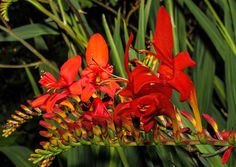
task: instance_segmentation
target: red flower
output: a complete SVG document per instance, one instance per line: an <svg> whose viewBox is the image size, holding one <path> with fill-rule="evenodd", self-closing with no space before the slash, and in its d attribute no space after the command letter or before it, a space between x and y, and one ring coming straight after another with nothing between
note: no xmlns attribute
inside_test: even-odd
<svg viewBox="0 0 236 167"><path fill-rule="evenodd" d="M124 63L125 63L125 68L128 75L128 83L126 87L120 93L120 95L130 98L130 101L118 105L115 110L114 115L115 123L119 125L125 123L122 118L126 119L128 123L134 116L139 118L141 123L143 123L143 127L145 132L149 132L156 124L157 122L155 118L158 115L166 115L172 120L174 131L175 133L179 129L176 116L176 112L173 106L170 101L172 90L170 87L164 85L156 74L154 73L147 67L137 64L133 71L130 71L128 67L129 48L131 44L133 39L133 35L131 34L126 47Z"/></svg>
<svg viewBox="0 0 236 167"><path fill-rule="evenodd" d="M81 58L80 56L76 56L72 58L67 60L62 66L60 70L60 76L58 82L55 78L51 73L47 72L43 75L39 82L42 86L43 87L50 89L59 89L61 88L70 86L73 82L78 73L81 66Z"/></svg>
<svg viewBox="0 0 236 167"><path fill-rule="evenodd" d="M164 115L170 118L172 121L175 133L177 130L178 125L176 124L177 122L175 121L176 117L176 113L175 110L168 97L163 94L159 93L151 93L153 94L146 95L136 99L131 102L131 107L134 112L135 112L135 116L140 118L140 121L141 123L142 121L145 132L149 132L157 123L157 121L155 118L155 117L160 115Z"/></svg>
<svg viewBox="0 0 236 167"><path fill-rule="evenodd" d="M103 128L105 128L106 127L109 120L111 120L111 115L108 111L104 102L100 99L99 98L95 98L92 103L90 107L89 105L89 111L83 113L82 117L82 123L85 128L89 130L94 125L99 125Z"/></svg>
<svg viewBox="0 0 236 167"><path fill-rule="evenodd" d="M161 6L158 12L156 26L156 28L153 41L157 56L160 60L160 64L158 68L158 72L163 83L164 84L168 83L167 84L176 89L180 94L181 95L180 100L183 101L188 100L191 92L194 88L194 86L190 78L182 70L188 67L193 67L196 63L191 59L189 54L187 53L189 52L182 52L173 57L172 52L173 46L173 42L172 29L170 17L167 12L163 6Z"/></svg>
<svg viewBox="0 0 236 167"><path fill-rule="evenodd" d="M80 81L79 81L72 86L70 90L73 92L75 92L81 89L82 89L82 101L87 101L97 89L101 90L101 91L106 93L111 97L113 98L117 89L121 88L120 87L117 83L117 82L111 79L111 75L113 72L113 67L108 64L109 55L108 54L108 47L103 37L99 34L95 34L90 37L86 51L86 61L88 66L82 71L82 77Z"/></svg>
<svg viewBox="0 0 236 167"><path fill-rule="evenodd" d="M176 133L178 129L178 124L176 118L176 112L168 97L161 93L153 93L136 98L124 103L119 104L116 108L114 114L114 120L117 126L125 125L126 124L131 122L133 118L138 117L143 126L143 128L145 132L149 132L157 123L156 116L163 115L167 116L168 117L172 120L174 131L174 133Z"/></svg>
<svg viewBox="0 0 236 167"><path fill-rule="evenodd" d="M43 87L47 88L49 92L52 88L55 91L59 89L65 88L64 89L57 92L44 94L33 101L32 100L31 106L35 108L38 107L45 110L49 113L52 113L57 102L65 98L69 95L71 94L68 90L74 81L79 70L81 66L81 60L80 56L76 56L66 61L62 66L60 70L60 76L58 82L55 78L51 73L47 72L43 75L39 82L42 86Z"/></svg>
<svg viewBox="0 0 236 167"><path fill-rule="evenodd" d="M124 61L126 73L128 74L128 83L126 87L120 93L120 95L127 97L138 97L149 94L155 92L162 93L166 95L170 100L172 93L172 89L169 87L164 86L160 80L155 73L154 73L147 67L137 64L137 67L132 71L130 71L128 67L129 57L129 48L133 40L133 34L131 33L130 37L126 46L125 56Z"/></svg>
<svg viewBox="0 0 236 167"><path fill-rule="evenodd" d="M188 100L193 110L197 124L197 131L202 133L202 127L200 114L198 109L198 105L196 95L194 84L187 74L182 71L184 69L188 67L194 67L196 64L191 58L188 52L184 52L178 53L174 58L172 54L173 45L173 41L171 21L170 17L167 12L162 5L159 10L157 15L156 28L153 41L154 46L156 53L156 57L160 59L160 63L158 69L159 78L163 84L171 87L177 90L180 94L180 101L184 101Z"/></svg>

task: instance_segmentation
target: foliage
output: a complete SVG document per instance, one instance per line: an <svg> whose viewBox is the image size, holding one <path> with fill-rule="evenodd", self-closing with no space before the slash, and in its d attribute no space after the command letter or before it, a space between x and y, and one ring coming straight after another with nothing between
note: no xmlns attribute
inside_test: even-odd
<svg viewBox="0 0 236 167"><path fill-rule="evenodd" d="M33 97L38 94L38 86L35 81L39 79L39 73L49 71L58 78L58 67L66 60L76 55L83 56L90 36L95 32L99 32L105 35L110 49L110 64L114 64L114 74L123 77L127 77L124 64L124 56L125 46L128 41L130 31L135 34L134 48L129 51L130 60L136 58L148 65L153 65L153 57L144 58L146 53L136 51L149 50L153 52L155 48L145 41L153 42L153 34L155 30L156 16L157 11L161 4L165 6L170 16L173 30L174 46L173 50L174 56L181 51L189 50L197 64L195 69L186 71L192 76L196 90L200 113L205 113L204 117L207 121L203 125L210 136L218 135L218 131L235 131L236 125L234 120L236 116L236 82L234 74L235 70L236 52L235 42L236 38L236 21L235 16L236 2L228 0L212 1L207 0L199 1L180 0L176 1L167 0L163 1L146 0L132 1L106 1L92 0L88 1L78 0L29 0L22 1L1 0L0 5L1 16L0 35L1 49L0 53L1 59L0 69L1 85L0 105L4 118L1 118L1 123L9 117L12 110L18 110L19 104ZM229 162L225 165L221 165L221 157L226 148L221 149L210 145L203 145L203 140L197 146L166 146L155 144L151 146L133 147L126 147L122 149L106 148L95 146L81 146L71 149L72 146L91 144L86 140L72 141L65 137L66 142L57 141L57 148L53 147L47 143L42 144L45 150L38 149L31 157L36 162L45 159L42 163L48 164L54 157L48 158L50 154L56 155L66 150L70 151L61 155L52 165L58 166L67 163L68 166L82 166L90 164L117 166L121 163L125 166L169 166L235 166L235 152L230 148L225 153L233 151ZM19 137L13 137L13 144L26 146L10 146L11 142L0 147L1 151L6 163L10 160L17 166L31 166L25 156L31 152L27 148L34 149L38 147L37 142L45 139L36 134L31 134L38 125L37 119L32 117L41 115L41 111L33 110L23 105L22 111L16 112L21 114L11 116L14 121L18 121L20 126L28 119L32 120L20 129ZM179 114L185 127L190 127L190 131L195 131L194 120L191 124L191 116L184 111L191 111L191 108L187 102L180 102L178 93L174 92L172 100L178 109L184 110ZM12 97L20 99L10 101L11 97L5 99L12 89L24 86L25 91L20 94L11 93ZM19 140L25 135L32 139L38 139L27 142ZM27 15L28 8L32 10L34 6L33 15ZM15 154L13 150L22 150L23 154ZM178 138L171 136L173 144L177 142ZM78 116L68 110L68 112L73 118ZM217 127L211 120L210 114L217 123ZM85 58L82 63L82 68L86 67ZM104 161L99 160L100 155L104 155ZM37 155L44 155L42 159L37 159ZM148 140L150 136L143 135L144 139ZM171 133L171 129L160 131ZM8 73L9 69L3 68L16 68ZM87 155L92 158L81 159ZM232 140L233 132L228 140ZM74 106L80 108L79 103ZM0 138L1 142L7 140ZM12 126L16 128L13 121ZM99 128L95 129L100 133ZM23 68L25 71L17 68ZM41 92L45 91L44 87Z"/></svg>

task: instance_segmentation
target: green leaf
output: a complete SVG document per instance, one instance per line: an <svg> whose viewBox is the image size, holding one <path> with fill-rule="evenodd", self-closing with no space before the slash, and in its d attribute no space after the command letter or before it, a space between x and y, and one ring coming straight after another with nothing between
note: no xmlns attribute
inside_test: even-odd
<svg viewBox="0 0 236 167"><path fill-rule="evenodd" d="M113 62L114 61L116 62L115 71L123 77L127 76L126 75L123 64L121 56L122 56L124 55L119 55L119 53L115 44L114 39L113 39L107 22L104 14L103 13L102 18L103 24L105 31L108 41L109 45L110 45L112 54L111 58L114 58Z"/></svg>
<svg viewBox="0 0 236 167"><path fill-rule="evenodd" d="M199 109L201 113L208 113L210 112L209 108L212 100L213 90L214 81L215 69L215 62L210 53L203 43L200 39L197 39L195 43L194 55L195 61L196 59L197 64L196 68L193 71L193 75L195 87L196 87Z"/></svg>
<svg viewBox="0 0 236 167"><path fill-rule="evenodd" d="M78 147L74 147L76 148L72 148L68 150L66 154L67 156L67 167L77 167L79 164L79 160L80 160Z"/></svg>
<svg viewBox="0 0 236 167"><path fill-rule="evenodd" d="M120 23L121 17L121 13L119 9L117 17L115 20L115 26L113 36L114 42L117 48L117 49L119 56L120 54L121 62L125 61L123 60L124 58L124 51L121 38L120 33L120 27L121 27ZM117 62L113 62L114 65Z"/></svg>
<svg viewBox="0 0 236 167"><path fill-rule="evenodd" d="M226 55L225 54L227 51L228 47L226 46L224 38L222 36L216 26L214 22L207 17L201 10L201 9L196 6L193 1L185 0L184 1L185 4L189 10L194 16L203 29L207 34L211 40L217 50L220 54L223 59L225 59Z"/></svg>
<svg viewBox="0 0 236 167"><path fill-rule="evenodd" d="M35 95L36 96L40 95L40 92L36 82L29 68L25 67L25 70L27 75L30 82Z"/></svg>
<svg viewBox="0 0 236 167"><path fill-rule="evenodd" d="M42 24L34 23L36 24L32 24L26 25L12 29L14 33L16 33L20 38L24 39L28 39L43 35L59 35L59 33L51 27ZM9 34L5 33L6 32L1 32L0 35L0 42L5 42L16 41L16 39Z"/></svg>
<svg viewBox="0 0 236 167"><path fill-rule="evenodd" d="M136 37L135 46L135 48L140 49L145 49L145 32L146 34L145 25L145 17L144 4L144 0L141 0L141 6L140 4L139 14L138 29ZM138 54L138 58L140 59L141 58Z"/></svg>
<svg viewBox="0 0 236 167"><path fill-rule="evenodd" d="M21 146L8 146L4 147L0 147L0 152L1 152L7 156L14 164L17 167L31 167L36 166L34 165L30 162L28 160L29 156L32 152L32 151L25 147Z"/></svg>

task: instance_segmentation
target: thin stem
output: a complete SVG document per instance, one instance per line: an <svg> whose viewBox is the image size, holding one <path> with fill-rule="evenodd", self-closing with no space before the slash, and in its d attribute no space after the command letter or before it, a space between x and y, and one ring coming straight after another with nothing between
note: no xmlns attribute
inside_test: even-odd
<svg viewBox="0 0 236 167"><path fill-rule="evenodd" d="M17 65L10 65L0 64L0 68L21 68L32 67L36 67L40 65L41 64L43 63L40 61L36 62L27 64Z"/></svg>
<svg viewBox="0 0 236 167"><path fill-rule="evenodd" d="M126 157L124 151L122 147L116 147L116 151L117 151L119 155L124 167L129 167L129 165Z"/></svg>
<svg viewBox="0 0 236 167"><path fill-rule="evenodd" d="M115 10L101 2L97 0L92 0L93 2L97 4L111 12L116 15L117 15L117 12Z"/></svg>
<svg viewBox="0 0 236 167"><path fill-rule="evenodd" d="M7 28L0 25L0 29L8 33L13 37L23 44L27 49L28 49L36 56L45 64L52 68L55 72L59 72L57 68L51 63L40 53L31 45L26 41L20 37L15 33L12 30L8 29Z"/></svg>
<svg viewBox="0 0 236 167"><path fill-rule="evenodd" d="M172 0L168 0L167 2L168 4L170 17L171 19L172 29L174 44L174 55L175 55L179 52L178 39L176 29L176 25L174 21L174 17L173 10L174 12L173 6L173 2Z"/></svg>
<svg viewBox="0 0 236 167"><path fill-rule="evenodd" d="M62 19L64 24L67 25L67 23L64 9L62 4L62 0L57 0L58 4L61 14Z"/></svg>
<svg viewBox="0 0 236 167"><path fill-rule="evenodd" d="M136 11L139 9L141 2L140 1L137 3L138 4L133 7L132 8L129 12L126 17L125 22L128 24L130 16Z"/></svg>

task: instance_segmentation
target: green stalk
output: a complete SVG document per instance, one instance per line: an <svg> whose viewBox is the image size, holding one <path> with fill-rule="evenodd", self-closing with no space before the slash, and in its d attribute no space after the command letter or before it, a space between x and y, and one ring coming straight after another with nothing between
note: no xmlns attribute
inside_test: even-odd
<svg viewBox="0 0 236 167"><path fill-rule="evenodd" d="M12 69L17 68L21 68L32 67L36 67L40 65L41 64L43 63L40 61L36 62L27 64L16 65L0 64L0 68L14 68Z"/></svg>
<svg viewBox="0 0 236 167"><path fill-rule="evenodd" d="M174 20L174 16L173 11L174 10L173 7L173 1L171 0L167 0L169 14L171 19L172 28L173 38L174 46L173 51L175 56L179 51L178 39L176 27Z"/></svg>
<svg viewBox="0 0 236 167"><path fill-rule="evenodd" d="M59 72L57 68L51 63L40 53L31 45L26 41L20 37L15 33L11 30L4 27L0 25L0 29L8 33L13 37L23 44L27 49L28 49L36 56L45 64L50 67L56 72Z"/></svg>
<svg viewBox="0 0 236 167"><path fill-rule="evenodd" d="M57 0L60 11L62 19L64 24L67 25L67 23L64 9L62 3L62 1L61 0Z"/></svg>
<svg viewBox="0 0 236 167"><path fill-rule="evenodd" d="M122 147L116 147L116 151L117 151L119 155L124 167L129 167L129 165L125 155L124 151Z"/></svg>

